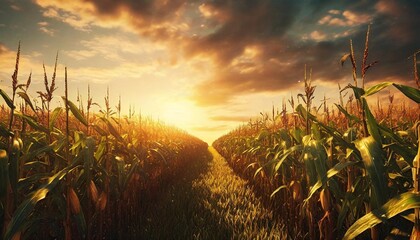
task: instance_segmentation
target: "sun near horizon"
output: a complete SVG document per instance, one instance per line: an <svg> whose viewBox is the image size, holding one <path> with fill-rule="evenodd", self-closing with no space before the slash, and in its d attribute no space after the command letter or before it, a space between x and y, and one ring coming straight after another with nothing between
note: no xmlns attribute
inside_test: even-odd
<svg viewBox="0 0 420 240"><path fill-rule="evenodd" d="M58 51L57 82L57 96L64 95L64 67L68 68L70 99L86 101L88 84L94 102L101 106L108 87L110 92L111 106L116 106L120 97L122 102L122 113L127 114L131 110L181 128L211 144L217 138L263 112L269 112L273 108L280 109L282 104L303 91L304 65L312 68L313 83L316 87L315 102L319 105L325 96L330 104L338 102L338 85L345 86L352 81L350 64L341 65L339 60L349 49L349 39L353 40L357 55L361 57L367 26L371 25L370 51L369 58L380 61L367 74L367 84L373 84L384 80L413 85L412 64L407 59L418 47L419 31L413 31L419 20L410 16L415 15L418 5L407 1L382 0L373 2L357 2L340 3L333 1L316 4L311 2L289 1L222 2L206 1L153 1L137 3L133 1L104 2L100 1L77 1L26 0L22 1L4 1L0 3L0 88L10 93L10 78L14 69L17 46L21 42L21 55L18 79L23 83L32 72L31 98L36 99L36 92L43 89L43 63L50 78L52 73L55 57ZM61 105L59 97L55 97L52 103Z"/></svg>

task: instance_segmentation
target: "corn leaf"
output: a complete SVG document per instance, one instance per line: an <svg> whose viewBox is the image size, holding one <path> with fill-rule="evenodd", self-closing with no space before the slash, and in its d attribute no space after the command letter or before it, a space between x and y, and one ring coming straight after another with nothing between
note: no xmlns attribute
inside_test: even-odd
<svg viewBox="0 0 420 240"><path fill-rule="evenodd" d="M48 129L43 126L36 121L35 119L30 116L24 114L18 113L15 114L15 115L25 120L33 129L47 133L48 133Z"/></svg>
<svg viewBox="0 0 420 240"><path fill-rule="evenodd" d="M338 130L332 127L326 125L319 121L315 116L311 114L307 114L307 113L306 109L301 105L303 104L299 104L296 108L296 112L306 120L306 116L311 120L316 123L329 134L342 146L351 149L355 149L354 144L350 143L347 142L343 137ZM361 159L359 154L357 152L355 156L359 161Z"/></svg>
<svg viewBox="0 0 420 240"><path fill-rule="evenodd" d="M45 199L48 193L55 188L60 181L66 175L69 170L67 167L53 176L49 178L47 183L31 194L30 197L23 201L16 210L9 224L5 233L5 239L11 239L17 233L18 233L22 226L25 222L34 209L37 203L42 200Z"/></svg>
<svg viewBox="0 0 420 240"><path fill-rule="evenodd" d="M38 184L41 181L48 178L49 176L49 174L45 173L35 173L28 177L24 178L20 178L18 184L18 189L26 189L34 185L34 184Z"/></svg>
<svg viewBox="0 0 420 240"><path fill-rule="evenodd" d="M98 146L96 152L95 150L94 156L97 161L100 161L106 150L106 143L105 141L101 141ZM107 135L102 135L105 136Z"/></svg>
<svg viewBox="0 0 420 240"><path fill-rule="evenodd" d="M327 180L326 176L327 174L327 162L328 158L327 153L324 146L323 146L319 140L311 140L309 144L310 148L310 152L313 158L316 170L318 177L317 175L318 180L321 180L323 186L326 186Z"/></svg>
<svg viewBox="0 0 420 240"><path fill-rule="evenodd" d="M274 162L275 161L277 162L275 166L275 171L277 172L280 168L286 158L292 153L303 149L301 145L295 145L287 150L287 151L280 155L274 158Z"/></svg>
<svg viewBox="0 0 420 240"><path fill-rule="evenodd" d="M6 151L2 149L0 149L0 201L4 199L6 199L5 198L7 194L7 188L9 180L9 176L8 171L9 173L8 166L9 159ZM1 222L4 219L0 219ZM1 232L1 228L0 230Z"/></svg>
<svg viewBox="0 0 420 240"><path fill-rule="evenodd" d="M385 82L378 84L371 87L366 90L365 91L364 95L362 96L366 97L374 94L389 86L393 84L392 82Z"/></svg>
<svg viewBox="0 0 420 240"><path fill-rule="evenodd" d="M15 107L12 100L10 98L1 88L0 91L0 95L2 96L6 103L9 107L11 109L15 109Z"/></svg>
<svg viewBox="0 0 420 240"><path fill-rule="evenodd" d="M361 121L359 118L354 115L351 114L346 111L341 105L335 104L339 111L343 113L346 117L347 118L357 123Z"/></svg>
<svg viewBox="0 0 420 240"><path fill-rule="evenodd" d="M5 138L12 137L14 136L13 132L9 131L0 121L0 136Z"/></svg>
<svg viewBox="0 0 420 240"><path fill-rule="evenodd" d="M49 153L47 152L53 151L55 143L56 142L54 142L49 145L39 146L37 146L32 152L31 150L28 154L24 154L22 157L22 161L24 162L32 160L39 155L45 153Z"/></svg>
<svg viewBox="0 0 420 240"><path fill-rule="evenodd" d="M351 85L347 86L352 89L355 97L356 99L360 99L361 97L365 95L365 92L363 88L356 87Z"/></svg>
<svg viewBox="0 0 420 240"><path fill-rule="evenodd" d="M385 177L387 173L384 164L385 161L383 151L380 144L371 136L362 139L356 142L356 148L360 151L364 165L368 174L368 176L371 182L372 190L372 195L371 200L375 208L381 206L388 198L387 185L388 183L386 177Z"/></svg>
<svg viewBox="0 0 420 240"><path fill-rule="evenodd" d="M363 106L366 116L368 132L377 142L381 144L382 143L381 136L379 129L378 124L375 119L369 108L369 107L365 98L362 99L363 105Z"/></svg>
<svg viewBox="0 0 420 240"><path fill-rule="evenodd" d="M311 154L311 148L310 143L312 140L310 139L310 135L306 135L303 140L304 148L302 156L303 157L303 161L305 165L307 176L308 182L311 186L312 185L316 183L318 179L317 173L317 169L315 163L314 158Z"/></svg>
<svg viewBox="0 0 420 240"><path fill-rule="evenodd" d="M19 156L20 154L21 153L12 151L12 152L9 156L9 178L10 184L12 189L15 194L14 196L16 199L17 195L17 184L19 176L18 170L19 160Z"/></svg>
<svg viewBox="0 0 420 240"><path fill-rule="evenodd" d="M69 100L67 100L67 104L69 108L72 113L80 122L86 126L89 124L83 115L74 103ZM62 97L63 101L66 102L66 98L64 97Z"/></svg>
<svg viewBox="0 0 420 240"><path fill-rule="evenodd" d="M420 90L408 86L397 84L394 83L393 86L400 90L401 92L409 98L416 102L416 103L420 103Z"/></svg>
<svg viewBox="0 0 420 240"><path fill-rule="evenodd" d="M35 112L35 109L28 95L26 94L28 93L23 92L19 92L17 93L23 100L24 98L25 103Z"/></svg>
<svg viewBox="0 0 420 240"><path fill-rule="evenodd" d="M329 169L326 175L317 181L314 185L310 187L310 190L308 196L305 200L305 202L307 202L317 190L321 188L323 183L321 179L326 179L327 181L331 178L337 174L342 170L350 166L354 165L358 162L354 162L348 161L346 162L341 162L336 164L333 168Z"/></svg>
<svg viewBox="0 0 420 240"><path fill-rule="evenodd" d="M391 199L382 206L380 208L376 209L357 220L347 231L343 239L353 239L365 231L384 221L389 219L410 209L416 208L420 208L420 195L415 193L410 192L406 192Z"/></svg>
<svg viewBox="0 0 420 240"><path fill-rule="evenodd" d="M287 186L288 185L283 185L279 187L274 191L273 192L270 196L270 198L273 198L275 194L276 194L282 189L286 188Z"/></svg>
<svg viewBox="0 0 420 240"><path fill-rule="evenodd" d="M49 126L49 129L51 132L58 118L62 111L62 108L60 107L58 107L54 109L51 115Z"/></svg>
<svg viewBox="0 0 420 240"><path fill-rule="evenodd" d="M117 140L122 141L123 141L123 138L121 136L110 121L109 120L105 118L101 118L107 125L109 133L114 136Z"/></svg>

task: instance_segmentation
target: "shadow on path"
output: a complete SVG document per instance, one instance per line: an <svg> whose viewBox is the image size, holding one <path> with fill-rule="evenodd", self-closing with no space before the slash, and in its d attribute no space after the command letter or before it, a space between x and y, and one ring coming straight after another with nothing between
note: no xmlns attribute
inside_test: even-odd
<svg viewBox="0 0 420 240"><path fill-rule="evenodd" d="M181 175L178 180L161 189L162 191L158 193L159 198L152 203L148 204L144 216L139 216L143 223L140 227L140 235L142 239L284 239L282 225L274 220L272 212L264 208L260 200L246 184L246 181L235 175L226 162L213 148L209 148L209 152L192 163Z"/></svg>

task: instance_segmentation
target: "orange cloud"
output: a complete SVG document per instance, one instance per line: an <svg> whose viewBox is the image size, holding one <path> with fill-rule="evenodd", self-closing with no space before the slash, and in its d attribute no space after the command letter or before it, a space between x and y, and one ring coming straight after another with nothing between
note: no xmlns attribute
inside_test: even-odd
<svg viewBox="0 0 420 240"><path fill-rule="evenodd" d="M204 69L212 73L202 77L197 77L189 83L193 98L198 104L207 106L228 103L237 97L256 92L277 91L295 87L303 75L302 70L305 64L312 66L317 77L332 82L350 74L347 68L341 69L339 59L348 49L348 38L352 38L355 42L364 43L365 30L363 26L375 21L372 32L389 31L386 35L372 36L372 49L398 49L399 52L391 56L377 50L371 56L376 56L381 59L381 64L375 66L372 81L388 75L406 75L401 71L395 72L405 66L402 55L407 55L418 33L414 31L416 24L405 24L416 18L415 9L409 11L407 16L391 9L388 5L392 3L400 7L410 1L399 2L390 0L381 0L375 5L368 2L356 4L350 2L343 4L342 10L328 8L327 3L313 11L317 14L308 16L302 26L308 22L317 23L318 29L305 32L301 29L302 35L297 37L293 35L301 14L307 5L291 1L204 1L199 3L182 0L126 0L118 1L80 0L70 1L36 0L37 4L44 8L44 16L64 22L79 30L90 31L95 27L114 28L136 33L168 48L174 65L178 64L178 58L182 57L185 62L198 61L206 62ZM95 54L103 54L117 62L118 54L114 55L105 44L89 43L83 42L85 49L68 51L67 55L77 59L85 59ZM393 25L385 16L396 14L404 26L397 24ZM402 46L394 39L399 37L411 46ZM94 45L106 46L106 50ZM316 41L304 41L308 39ZM398 56L400 60L394 60Z"/></svg>

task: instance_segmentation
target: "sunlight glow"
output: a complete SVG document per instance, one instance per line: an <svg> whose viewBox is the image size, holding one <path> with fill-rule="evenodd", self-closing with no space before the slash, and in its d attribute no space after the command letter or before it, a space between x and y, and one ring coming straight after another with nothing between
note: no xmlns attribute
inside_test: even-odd
<svg viewBox="0 0 420 240"><path fill-rule="evenodd" d="M187 130L191 129L191 126L196 123L199 117L194 105L191 102L183 100L171 102L164 105L162 115L160 116L163 121L169 124L174 125L180 128Z"/></svg>

